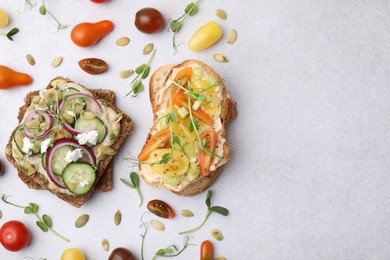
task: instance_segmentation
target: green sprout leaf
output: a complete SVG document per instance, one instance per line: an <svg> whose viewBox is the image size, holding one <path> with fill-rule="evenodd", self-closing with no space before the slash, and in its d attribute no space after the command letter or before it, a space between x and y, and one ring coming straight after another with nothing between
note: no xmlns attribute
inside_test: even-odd
<svg viewBox="0 0 390 260"><path fill-rule="evenodd" d="M46 12L46 8L43 4L41 7L40 5L39 11L41 15L46 15L47 11Z"/></svg>
<svg viewBox="0 0 390 260"><path fill-rule="evenodd" d="M48 232L49 228L43 221L36 221L37 226L44 232Z"/></svg>
<svg viewBox="0 0 390 260"><path fill-rule="evenodd" d="M45 215L42 215L43 222L45 223L48 228L52 228L53 224L52 225L52 221L51 219L48 215L44 214Z"/></svg>
<svg viewBox="0 0 390 260"><path fill-rule="evenodd" d="M141 206L143 202L143 197L140 191L139 186L139 178L137 173L135 172L131 172L129 176L130 178L131 183L128 181L122 178L119 180L123 181L121 182L130 188L136 190L137 194L138 194L139 198L140 201L138 206L141 207Z"/></svg>

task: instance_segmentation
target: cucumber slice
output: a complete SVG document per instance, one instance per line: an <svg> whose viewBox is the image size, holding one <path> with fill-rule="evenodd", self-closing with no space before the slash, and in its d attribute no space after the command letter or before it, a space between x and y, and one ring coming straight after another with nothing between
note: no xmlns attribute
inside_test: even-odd
<svg viewBox="0 0 390 260"><path fill-rule="evenodd" d="M164 184L168 184L167 185L176 187L177 186L180 184L181 176L175 176L171 177L163 177L162 180Z"/></svg>
<svg viewBox="0 0 390 260"><path fill-rule="evenodd" d="M65 159L67 152L73 150L71 146L67 145L65 145L55 150L52 159L51 164L51 168L54 174L58 176L61 176L63 173L64 168L69 164Z"/></svg>
<svg viewBox="0 0 390 260"><path fill-rule="evenodd" d="M26 154L22 149L24 144L23 139L26 137L24 133L23 134L23 129L22 127L18 127L20 128L16 129L13 135L14 140L16 145L18 149L22 154ZM34 140L32 141L34 145L31 150L32 155L38 154L40 152L41 142L40 140Z"/></svg>
<svg viewBox="0 0 390 260"><path fill-rule="evenodd" d="M86 101L84 97L80 97L76 98L67 99L64 105L62 108L63 112L71 111L72 112L75 114L79 114L84 109L86 105Z"/></svg>
<svg viewBox="0 0 390 260"><path fill-rule="evenodd" d="M189 167L187 174L187 177L190 182L196 180L198 178L200 171L200 170L199 166L195 163L191 163L190 162Z"/></svg>
<svg viewBox="0 0 390 260"><path fill-rule="evenodd" d="M192 163L197 161L197 156L194 145L193 143L190 143L186 144L183 148L184 152L188 157L190 162L192 162Z"/></svg>
<svg viewBox="0 0 390 260"><path fill-rule="evenodd" d="M65 185L69 191L76 195L83 195L90 191L96 179L96 167L94 167L90 164L86 163L69 163L66 167L63 172L62 179Z"/></svg>
<svg viewBox="0 0 390 260"><path fill-rule="evenodd" d="M97 144L100 144L105 138L107 134L107 129L103 122L103 121L98 118L88 119L83 118L79 118L76 122L74 127L77 131L84 132L92 130L97 130L98 134Z"/></svg>

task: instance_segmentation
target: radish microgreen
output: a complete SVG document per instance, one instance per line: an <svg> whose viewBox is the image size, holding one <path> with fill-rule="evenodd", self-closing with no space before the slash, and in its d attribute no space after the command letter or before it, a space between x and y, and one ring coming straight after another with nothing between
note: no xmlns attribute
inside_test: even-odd
<svg viewBox="0 0 390 260"><path fill-rule="evenodd" d="M7 39L10 39L8 40L13 41L13 38L11 38L19 32L19 29L17 28L12 28L11 30L6 33L0 33L0 35L7 37Z"/></svg>
<svg viewBox="0 0 390 260"><path fill-rule="evenodd" d="M180 251L177 246L172 244L167 247L163 249L159 249L155 254L152 260L156 259L158 257L173 257L178 256L189 246L195 246L195 244L190 244L189 241L191 237L185 236L184 239L183 243L183 247Z"/></svg>
<svg viewBox="0 0 390 260"><path fill-rule="evenodd" d="M138 207L142 207L141 206L143 202L143 197L140 191L139 186L139 178L137 173L135 172L131 172L129 176L131 181L131 183L126 180L122 178L120 179L122 182L123 183L130 188L136 190L137 193L139 197L140 202L139 203Z"/></svg>
<svg viewBox="0 0 390 260"><path fill-rule="evenodd" d="M7 197L4 193L1 197L1 200L6 203L16 207L24 209L24 213L26 214L30 214L34 215L37 219L36 223L39 228L44 232L46 232L50 231L58 237L62 239L67 242L70 242L70 240L60 234L52 228L53 224L51 219L48 215L44 214L43 213L42 217L38 215L39 206L37 204L33 203L29 203L29 205L27 206L23 206L12 203L7 200Z"/></svg>
<svg viewBox="0 0 390 260"><path fill-rule="evenodd" d="M66 29L68 26L61 24L57 18L48 10L45 4L45 2L46 1L42 0L42 3L39 9L39 13L44 16L47 14L53 18L57 24L57 29L58 31L62 29Z"/></svg>
<svg viewBox="0 0 390 260"><path fill-rule="evenodd" d="M150 72L150 64L154 57L156 52L155 48L152 53L147 62L147 63L142 64L135 69L135 73L138 75L131 81L132 87L132 89L124 96L127 96L133 93L132 97L135 97L141 92L144 90L144 86L142 82L142 80L147 78Z"/></svg>
<svg viewBox="0 0 390 260"><path fill-rule="evenodd" d="M35 7L37 3L35 1L34 3L30 0L25 0L24 3L24 5L22 10L18 10L19 13L23 13L26 9L29 10L33 10L31 9Z"/></svg>
<svg viewBox="0 0 390 260"><path fill-rule="evenodd" d="M202 222L197 226L193 228L179 233L181 235L191 233L199 229L203 226L210 215L213 212L226 216L230 213L229 212L226 208L219 206L211 206L211 198L212 192L213 191L209 190L206 197L205 204L206 204L208 209L204 218Z"/></svg>
<svg viewBox="0 0 390 260"><path fill-rule="evenodd" d="M192 16L196 14L198 10L198 4L200 0L195 1L197 2L192 2L188 4L184 10L184 14L178 18L176 19L169 19L170 25L167 31L171 30L173 32L173 36L172 41L175 55L178 51L178 47L182 44L177 45L176 42L176 35L179 30L180 30L183 23L188 16Z"/></svg>

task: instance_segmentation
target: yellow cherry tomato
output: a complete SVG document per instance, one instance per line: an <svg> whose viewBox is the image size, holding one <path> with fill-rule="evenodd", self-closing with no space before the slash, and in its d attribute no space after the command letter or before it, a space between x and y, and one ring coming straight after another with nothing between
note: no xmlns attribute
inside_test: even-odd
<svg viewBox="0 0 390 260"><path fill-rule="evenodd" d="M222 35L222 31L221 29L215 21L211 21L206 24L195 31L188 43L188 45L191 50L198 51L205 49L211 46L217 42L221 37Z"/></svg>
<svg viewBox="0 0 390 260"><path fill-rule="evenodd" d="M7 26L9 22L9 18L7 13L4 10L0 9L0 28L6 27Z"/></svg>
<svg viewBox="0 0 390 260"><path fill-rule="evenodd" d="M86 260L86 258L84 254L80 249L76 248L67 248L62 254L60 260Z"/></svg>

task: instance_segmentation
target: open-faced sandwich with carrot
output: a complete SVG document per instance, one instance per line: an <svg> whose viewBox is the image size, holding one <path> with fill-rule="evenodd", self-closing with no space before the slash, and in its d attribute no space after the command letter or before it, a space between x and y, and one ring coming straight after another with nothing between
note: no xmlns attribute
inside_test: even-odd
<svg viewBox="0 0 390 260"><path fill-rule="evenodd" d="M143 180L150 185L158 188L170 190L180 195L192 195L201 192L211 185L220 173L222 165L228 161L230 145L225 137L225 125L236 116L235 102L230 99L223 81L215 71L207 65L197 60L188 60L176 66L168 65L161 67L154 72L150 80L150 99L154 116L154 123L147 136L146 142L138 157L139 166Z"/></svg>
<svg viewBox="0 0 390 260"><path fill-rule="evenodd" d="M73 206L79 207L86 202L94 191L109 191L112 186L112 159L132 129L133 121L115 106L115 93L109 90L90 90L76 83L64 78L57 78L52 80L47 87L39 91L30 92L25 99L25 104L20 108L18 118L20 123L13 132L6 148L6 154L9 161L17 168L19 177L31 188L48 190Z"/></svg>

